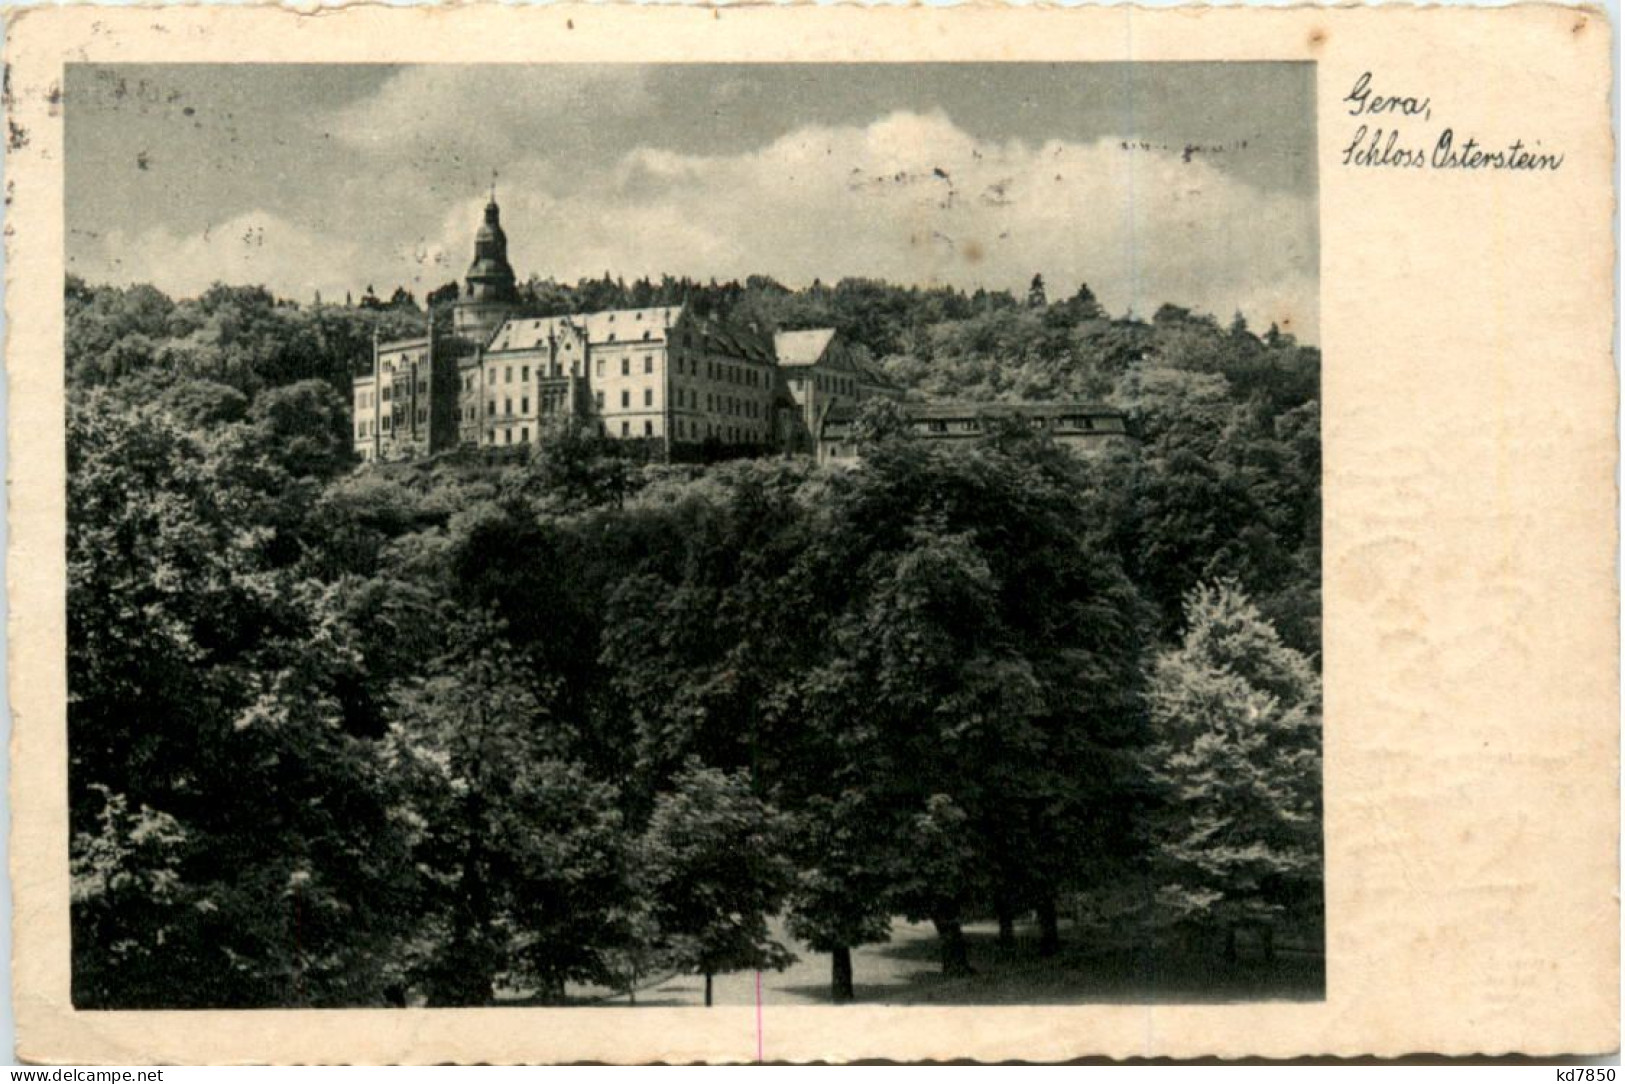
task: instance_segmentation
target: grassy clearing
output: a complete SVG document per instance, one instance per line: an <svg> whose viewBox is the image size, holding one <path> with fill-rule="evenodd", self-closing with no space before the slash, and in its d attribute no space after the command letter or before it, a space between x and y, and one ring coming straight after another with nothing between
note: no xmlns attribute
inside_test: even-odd
<svg viewBox="0 0 1625 1084"><path fill-rule="evenodd" d="M954 1004L1217 1003L1265 1000L1313 1001L1324 998L1324 959L1318 947L1289 937L1279 938L1274 961L1266 961L1253 945L1243 942L1239 960L1227 963L1219 954L1063 926L1063 951L1055 957L1039 957L1037 928L1019 925L1014 948L1000 947L993 924L966 927L974 975L946 980L939 973L936 936L931 926L898 919L890 943L866 946L854 952L855 988L858 1003L907 1004ZM761 975L761 998L766 1006L829 1003L829 957L793 944L800 959L786 971ZM703 980L698 976L674 976L637 992L639 1006L697 1006L703 1003ZM714 994L717 1007L755 1005L758 978L753 971L716 976ZM609 997L598 1004L626 1006L626 997ZM583 1000L605 992L580 990Z"/></svg>

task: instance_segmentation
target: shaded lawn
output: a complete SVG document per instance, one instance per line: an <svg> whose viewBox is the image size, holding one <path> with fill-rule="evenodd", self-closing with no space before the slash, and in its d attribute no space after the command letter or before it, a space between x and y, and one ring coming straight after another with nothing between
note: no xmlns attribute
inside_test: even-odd
<svg viewBox="0 0 1625 1084"><path fill-rule="evenodd" d="M1315 1001L1324 998L1324 960L1320 952L1289 937L1279 938L1275 961L1267 961L1244 941L1240 960L1228 963L1217 953L1198 952L1100 932L1062 928L1063 952L1047 959L1038 955L1038 930L1030 924L1017 926L1018 944L1009 949L999 947L993 923L965 927L974 975L947 980L940 975L936 935L931 925L897 920L888 944L863 946L853 952L856 999L859 1003L906 1004L952 1004L1217 1003L1268 1000ZM801 957L787 971L760 975L763 1005L829 1004L829 956L813 952L789 939L778 922L774 932ZM703 977L680 974L637 992L638 1006L703 1006ZM756 1004L757 973L743 972L715 976L714 1001L718 1007ZM571 989L572 997L610 1006L627 1006L625 995L605 997L606 991Z"/></svg>

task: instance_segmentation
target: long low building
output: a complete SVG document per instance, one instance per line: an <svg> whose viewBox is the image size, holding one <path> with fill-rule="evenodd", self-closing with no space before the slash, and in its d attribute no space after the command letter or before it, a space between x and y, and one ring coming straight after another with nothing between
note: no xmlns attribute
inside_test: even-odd
<svg viewBox="0 0 1625 1084"><path fill-rule="evenodd" d="M983 437L996 420L1019 420L1035 431L1045 433L1061 445L1080 450L1096 450L1129 437L1125 416L1115 409L1093 404L1062 402L985 403L981 402L900 403L910 433L918 438L949 442L969 442ZM817 458L820 463L853 462L861 455L861 443L856 428L858 409L849 405L829 409L822 417L817 439Z"/></svg>

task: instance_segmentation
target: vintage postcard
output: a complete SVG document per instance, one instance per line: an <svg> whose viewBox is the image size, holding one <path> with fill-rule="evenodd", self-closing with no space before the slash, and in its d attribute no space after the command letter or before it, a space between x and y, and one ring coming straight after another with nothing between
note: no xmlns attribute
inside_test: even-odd
<svg viewBox="0 0 1625 1084"><path fill-rule="evenodd" d="M12 12L6 41L6 328L15 996L21 1057L37 1062L713 1062L1612 1052L1618 1046L1618 717L1610 25L1595 9L789 8L473 5L445 9L73 8Z"/></svg>

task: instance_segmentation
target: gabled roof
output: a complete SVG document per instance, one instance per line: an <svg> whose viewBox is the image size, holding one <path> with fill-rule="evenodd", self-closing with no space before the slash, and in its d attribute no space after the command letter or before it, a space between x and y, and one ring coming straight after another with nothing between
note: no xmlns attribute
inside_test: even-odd
<svg viewBox="0 0 1625 1084"><path fill-rule="evenodd" d="M778 361L781 366L799 366L814 365L823 360L836 334L833 327L807 330L779 332L773 337Z"/></svg>

